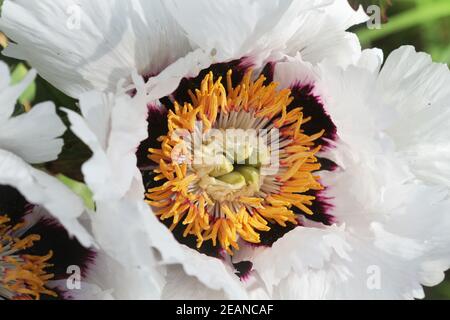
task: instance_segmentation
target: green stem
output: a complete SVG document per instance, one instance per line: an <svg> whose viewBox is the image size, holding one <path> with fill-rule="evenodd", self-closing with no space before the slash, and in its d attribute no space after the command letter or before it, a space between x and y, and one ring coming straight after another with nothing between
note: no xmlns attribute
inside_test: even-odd
<svg viewBox="0 0 450 320"><path fill-rule="evenodd" d="M437 19L448 16L450 16L450 4L447 0L439 2L431 3L427 6L420 6L403 13L397 15L390 19L390 20L387 24L383 25L381 29L364 29L357 32L358 35L363 46L368 45L374 41L400 31Z"/></svg>

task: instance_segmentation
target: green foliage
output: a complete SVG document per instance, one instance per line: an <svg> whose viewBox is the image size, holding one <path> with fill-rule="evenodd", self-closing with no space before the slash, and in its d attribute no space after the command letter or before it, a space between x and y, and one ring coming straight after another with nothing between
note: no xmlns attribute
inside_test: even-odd
<svg viewBox="0 0 450 320"><path fill-rule="evenodd" d="M29 71L25 65L26 64L20 63L19 63L13 70L11 74L11 84L17 84L21 82L25 77L27 75ZM30 84L30 85L19 98L19 102L24 106L29 105L33 102L36 96L36 83L34 82Z"/></svg>
<svg viewBox="0 0 450 320"><path fill-rule="evenodd" d="M388 16L388 22L379 29L370 30L363 25L357 31L359 37L362 43L363 47L370 47L374 46L383 48L386 54L403 44L409 44L413 45L420 51L424 51L430 53L435 61L450 64L450 0L393 0L392 5L387 12ZM367 2L375 3L376 1L366 1Z"/></svg>
<svg viewBox="0 0 450 320"><path fill-rule="evenodd" d="M86 207L92 210L96 209L95 208L95 203L93 199L93 194L91 190L85 184L69 178L65 175L59 174L57 177L60 181L73 191L76 194L82 198Z"/></svg>

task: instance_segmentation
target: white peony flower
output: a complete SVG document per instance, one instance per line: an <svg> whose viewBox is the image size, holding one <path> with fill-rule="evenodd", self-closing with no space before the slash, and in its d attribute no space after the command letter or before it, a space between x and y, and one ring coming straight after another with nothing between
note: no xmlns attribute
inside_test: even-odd
<svg viewBox="0 0 450 320"><path fill-rule="evenodd" d="M83 297L108 298L260 298L293 299L306 298L423 298L422 285L435 285L443 279L443 273L449 266L449 210L447 164L450 149L446 138L449 68L432 63L429 57L405 46L392 54L381 68L383 58L377 50L360 52L358 41L344 30L365 17L350 10L346 1L238 1L226 6L204 1L170 1L158 2L82 1L80 29L64 28L66 8L81 1L5 1L0 25L15 43L5 53L31 62L48 81L80 100L81 115L67 110L72 130L93 152L93 157L82 166L86 182L93 192L96 208L89 215L89 226L108 272L92 271L87 278L95 290ZM224 132L234 129L256 129L258 141L254 144L238 139L231 142L218 134L216 142L208 129ZM217 159L221 161L193 163L196 150L205 159ZM260 130L278 129L279 137L274 137ZM223 151L214 149L217 143L228 143ZM277 170L269 160L278 153ZM201 137L200 146L190 143Z"/></svg>
<svg viewBox="0 0 450 320"><path fill-rule="evenodd" d="M98 212L91 216L95 237L108 254L123 266L132 265L158 284L153 288L130 289L144 285L142 281L128 280L129 286L117 280L101 278L100 288L117 293L111 297L144 298L151 293L163 298L265 298L288 299L328 298L391 299L423 297L422 285L434 286L443 279L443 272L449 267L448 230L450 226L448 186L443 172L439 173L435 155L428 158L404 150L421 150L433 138L442 143L440 150L443 157L448 155L445 142L447 116L444 107L450 102L445 86L449 78L448 67L431 63L429 57L405 46L391 54L381 70L382 56L378 50L365 51L354 65L338 67L325 61L315 66L298 56L273 63L262 79L236 63L214 65L195 78L183 79L178 89L167 99L145 106L145 84L136 76L137 94L114 97L97 93L84 94L80 100L84 119L71 111L72 130L94 151L94 157L82 167L86 180L94 192ZM276 127L281 129L280 169L276 174L266 173L264 166L219 164L214 170L203 164L189 164L178 153L172 158L176 144L172 131L182 128L196 130L198 120L204 125L222 129ZM435 125L416 137L414 132L427 123L411 122L420 115ZM149 137L139 146L147 126L142 115L149 111ZM147 191L147 201L151 207L144 205L141 176ZM149 246L155 249L150 257L143 259ZM255 174L260 180L255 188L251 188ZM181 246L169 235L169 226L174 235ZM151 211L165 223L157 222ZM130 247L129 243L138 244L142 248ZM138 160L140 170L133 166ZM194 94L186 91L197 88ZM279 82L279 90L272 85Z"/></svg>

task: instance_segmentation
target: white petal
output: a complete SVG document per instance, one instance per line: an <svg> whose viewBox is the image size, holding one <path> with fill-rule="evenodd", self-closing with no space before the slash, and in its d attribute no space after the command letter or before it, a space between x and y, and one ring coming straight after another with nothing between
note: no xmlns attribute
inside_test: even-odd
<svg viewBox="0 0 450 320"><path fill-rule="evenodd" d="M305 85L313 85L317 81L319 76L319 72L310 62L304 61L302 57L298 54L293 58L287 58L283 61L276 63L274 69L274 81L280 84L280 87L285 88L291 88L298 84Z"/></svg>
<svg viewBox="0 0 450 320"><path fill-rule="evenodd" d="M83 92L93 89L115 91L118 80L131 77L132 70L137 69L141 75L156 75L168 65L189 52L191 48L177 25L165 10L160 1L150 1L134 0L130 1L112 0L89 1L85 0L37 1L23 0L15 1L7 0L2 7L1 28L13 41L3 54L28 61L37 68L42 77L69 95L77 97Z"/></svg>
<svg viewBox="0 0 450 320"><path fill-rule="evenodd" d="M431 183L450 187L450 133L448 129L450 125L450 72L447 65L433 63L429 55L422 53L416 53L413 47L402 47L391 54L387 59L378 79L378 91L381 95L385 108L394 109L398 114L395 121L387 131L393 139L400 154L407 158L415 174L422 180Z"/></svg>
<svg viewBox="0 0 450 320"><path fill-rule="evenodd" d="M172 266L168 268L168 274L170 275L167 280L167 284L164 289L162 299L175 300L224 300L227 298L222 291L215 291L208 288L194 277L188 276L180 266Z"/></svg>
<svg viewBox="0 0 450 320"><path fill-rule="evenodd" d="M376 243L377 246L396 256L405 258L409 260L415 260L420 267L420 281L425 285L434 286L444 279L444 271L450 267L450 252L448 244L450 240L448 232L450 225L450 203L448 199L448 192L440 189L422 186L410 186L403 191L404 195L399 192L389 194L392 199L388 202L393 202L403 197L411 197L411 201L402 209L397 209L387 222L380 224L374 224L372 228L379 239Z"/></svg>
<svg viewBox="0 0 450 320"><path fill-rule="evenodd" d="M96 212L90 215L90 222L95 239L101 249L112 258L123 266L130 266L136 270L142 270L142 277L148 274L143 285L156 296L162 293L163 283L157 270L162 269L161 264L171 264L182 265L187 275L195 277L212 290L222 291L230 297L245 298L246 294L237 277L222 261L202 255L195 251L181 245L177 242L168 228L161 223L144 201L144 189L141 175L137 167L135 152L140 143L147 135L147 104L141 91L141 83L138 91L132 99L129 95L118 96L90 93L82 95L81 103L86 105L80 107L85 118L73 112L67 111L73 132L90 147L94 154L92 158L82 166L86 183L93 192L96 203ZM157 260L151 248L157 249L162 259ZM118 286L112 282L113 289Z"/></svg>
<svg viewBox="0 0 450 320"><path fill-rule="evenodd" d="M55 160L61 151L63 142L59 137L64 133L65 127L59 118L56 113L54 104L49 102L36 105L28 112L14 117L12 116L19 97L34 79L36 75L36 71L32 70L26 76L18 85L10 86L10 74L7 65L0 61L0 74L2 81L0 84L0 125L2 129L0 132L0 148L14 153L30 163L42 163Z"/></svg>
<svg viewBox="0 0 450 320"><path fill-rule="evenodd" d="M164 281L165 268L156 260L155 253L148 244L148 236L142 220L141 212L132 202L112 200L108 202L96 202L96 212L91 214L91 222L93 234L100 248L109 258L105 261L101 258L100 267L96 266L93 272L104 272L101 267L102 264L109 265L110 271L114 273L104 275L99 278L94 273L92 280L102 282L101 287L106 290L113 290L112 295L118 299L156 299L160 297Z"/></svg>
<svg viewBox="0 0 450 320"><path fill-rule="evenodd" d="M443 279L443 273L449 266L450 258L448 229L450 228L450 203L445 200L446 194L439 190L409 183L408 175L401 174L401 163L393 159L386 159L382 162L381 156L377 156L378 160L372 164L368 161L360 162L350 158L345 159L345 169L322 175L323 183L328 186L327 195L332 201L333 208L332 213L339 222L346 225L346 241L352 249L350 254L351 262L347 261L337 255L331 256L326 277L329 282L322 289L326 291L325 298L392 299L423 297L421 284L434 285ZM366 283L379 275L380 287L375 289ZM312 270L316 275L321 269Z"/></svg>
<svg viewBox="0 0 450 320"><path fill-rule="evenodd" d="M357 66L363 68L365 68L372 72L379 72L383 63L384 59L384 55L382 50L380 49L375 48L373 49L369 49L363 50L357 62Z"/></svg>
<svg viewBox="0 0 450 320"><path fill-rule="evenodd" d="M360 151L368 156L372 152L378 153L397 152L399 158L407 161L412 171L418 179L431 184L450 186L449 164L450 156L450 137L448 127L450 123L450 91L448 85L450 81L450 72L446 65L433 63L429 55L422 53L416 53L413 47L403 47L390 54L381 70L381 53L376 50L364 51L356 66L351 66L345 70L323 63L314 74L318 74L315 93L322 97L327 110L337 127L340 140L350 145L352 149Z"/></svg>
<svg viewBox="0 0 450 320"><path fill-rule="evenodd" d="M177 262L181 263L187 275L194 276L209 288L218 291L223 290L229 299L247 299L248 295L238 277L233 273L233 269L222 261L216 258L209 257L194 250L183 246L184 257Z"/></svg>
<svg viewBox="0 0 450 320"><path fill-rule="evenodd" d="M276 242L269 248L259 247L255 248L246 246L237 253L237 259L251 261L254 269L262 279L270 293L282 280L292 273L297 274L301 274L310 269L320 269L325 267L332 254L338 254L345 259L350 259L347 253L349 247L345 242L344 229L340 229L336 227L321 229L301 227L297 227Z"/></svg>
<svg viewBox="0 0 450 320"><path fill-rule="evenodd" d="M395 256L388 255L373 247L370 242L366 242L358 238L348 237L347 241L352 248L352 261L347 261L334 254L329 263L322 269L312 269L308 272L297 274L292 274L281 282L275 293L275 298L282 299L351 299L355 300L391 299L409 299L423 297L423 289L417 281L417 264L409 264L403 260L396 259Z"/></svg>
<svg viewBox="0 0 450 320"><path fill-rule="evenodd" d="M14 153L30 163L41 163L56 160L62 149L63 143L62 139L56 139L63 134L66 129L63 123L56 113L55 107L53 103L48 102L36 105L28 112L9 119L2 123L2 129L0 132L0 147Z"/></svg>
<svg viewBox="0 0 450 320"><path fill-rule="evenodd" d="M70 110L66 110L71 124L71 130L86 144L90 147L94 154L92 159L85 163L82 169L88 184L94 193L96 200L106 200L112 198L124 196L130 187L133 179L137 173L137 161L135 153L141 141L147 137L147 104L139 95L132 98L126 94L118 96L99 93L87 93L81 96L81 109L85 118Z"/></svg>
<svg viewBox="0 0 450 320"><path fill-rule="evenodd" d="M13 114L15 106L19 97L25 90L33 81L36 76L36 71L34 70L29 71L25 78L18 84L11 86L10 83L11 80L8 66L4 62L0 61L0 76L2 79L0 85L0 124L7 120Z"/></svg>
<svg viewBox="0 0 450 320"><path fill-rule="evenodd" d="M318 5L319 1L246 1L220 1L213 2L201 0L187 2L185 1L171 0L164 3L186 32L191 41L206 51L215 51L218 61L224 61L235 58L240 58L246 55L261 55L264 60L272 50L283 48L287 40L296 30L296 25L302 13ZM197 17L201 11L202 19Z"/></svg>
<svg viewBox="0 0 450 320"><path fill-rule="evenodd" d="M450 266L449 238L448 234L450 205L447 193L440 188L432 188L422 185L419 181L445 186L446 172L448 119L447 115L449 72L446 66L433 64L428 56L416 53L412 48L401 48L388 59L381 72L382 56L379 50L364 51L356 63L346 68L337 67L326 61L316 66L304 62L298 57L286 60L275 67L275 78L288 86L300 82L314 85L314 94L320 97L337 128L337 138L333 146L323 154L338 164L339 168L332 172L321 172L322 183L327 186L326 195L332 206L332 214L340 226L345 224L344 240L348 247L348 259L333 249L321 265L298 272L290 271L275 287L273 297L287 299L310 298L345 299L387 299L422 298L424 294L421 285L435 285L443 279L445 270ZM371 281L379 275L380 288L371 286ZM295 263L300 270L303 261ZM290 256L283 260L290 262ZM434 149L431 143L434 138Z"/></svg>
<svg viewBox="0 0 450 320"><path fill-rule="evenodd" d="M0 184L9 185L15 188L31 203L43 206L54 216L55 216L68 231L72 235L76 236L82 245L87 247L92 244L92 240L78 220L84 210L82 200L75 195L66 187L55 178L47 174L33 168L24 162L24 161L13 154L0 149Z"/></svg>
<svg viewBox="0 0 450 320"><path fill-rule="evenodd" d="M345 66L355 61L359 56L361 49L359 41L355 34L346 31L349 27L363 22L369 19L362 8L357 11L353 10L347 1L335 0L332 4L308 12L298 25L298 29L287 44L286 53L293 56L300 52L303 60L316 64L326 59L335 64Z"/></svg>
<svg viewBox="0 0 450 320"><path fill-rule="evenodd" d="M201 49L197 49L170 65L159 74L156 76L150 78L146 84L149 100L156 100L169 95L177 89L182 79L195 77L199 74L201 70L208 68L214 61L215 58L208 53Z"/></svg>

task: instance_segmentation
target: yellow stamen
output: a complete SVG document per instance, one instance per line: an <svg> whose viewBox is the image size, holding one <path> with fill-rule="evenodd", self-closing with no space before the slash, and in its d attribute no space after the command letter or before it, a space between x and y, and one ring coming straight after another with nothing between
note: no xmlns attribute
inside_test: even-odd
<svg viewBox="0 0 450 320"><path fill-rule="evenodd" d="M2 292L8 292L8 298L15 299L34 299L38 300L43 294L56 297L56 293L46 288L47 281L53 278L53 274L46 274L45 269L51 266L48 262L52 257L53 253L49 252L46 256L38 256L19 254L22 251L32 247L35 242L40 240L40 236L35 234L29 235L21 239L14 236L15 232L24 227L24 224L18 224L12 227L8 224L11 220L6 216L0 216L0 270L4 275L0 280L0 285L3 289Z"/></svg>
<svg viewBox="0 0 450 320"><path fill-rule="evenodd" d="M226 73L226 89L222 82L222 78L215 79L212 72L206 75L198 89L188 92L191 101L182 103L174 102L174 109L168 112L168 135L160 137L161 149L149 149L149 156L157 165L155 181L166 180L162 186L148 190L147 196L149 205L153 206L160 219L173 219L171 231L181 222L184 227L183 236L194 235L197 239L197 247L200 248L205 241L212 241L213 246L219 245L230 255L239 248L238 243L239 238L251 243L260 243L260 233L270 231L272 223L287 227L287 223L298 224L297 216L291 208L295 207L309 215L314 214L308 207L312 205L314 197L301 194L311 190L321 190L322 186L313 172L321 169L316 157L321 148L315 142L323 136L324 130L310 136L303 133L302 126L312 118L304 118L301 107L291 108L293 98L289 89L278 90L278 83L263 84L267 80L263 75L254 81L252 71L247 72L239 85L233 87L232 70ZM290 142L280 150L280 172L270 177L273 184L266 189L273 191L263 193L264 182L259 186L257 169L252 167L246 171L246 167L238 167L235 172L231 163L226 170L212 172L208 179L226 180L236 176L241 172L245 177L247 194L240 194L231 200L225 197L219 201L200 185L201 175L198 166L191 165L187 162L181 164L171 160L172 152L181 139L173 138L175 130L182 129L195 133L197 122L201 123L204 132L212 128L218 128L219 124L243 113L256 118L254 123L260 123L268 119L274 128L280 129L281 138ZM187 145L182 152L190 160ZM251 190L249 182L258 185Z"/></svg>

